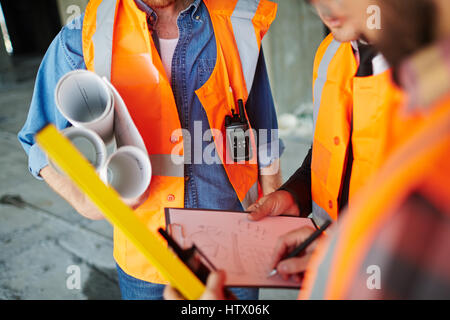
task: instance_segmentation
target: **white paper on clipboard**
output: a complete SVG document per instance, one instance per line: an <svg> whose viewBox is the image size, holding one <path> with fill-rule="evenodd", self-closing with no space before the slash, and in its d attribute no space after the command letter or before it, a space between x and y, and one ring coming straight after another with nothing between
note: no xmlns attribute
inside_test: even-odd
<svg viewBox="0 0 450 320"><path fill-rule="evenodd" d="M262 287L285 288L299 288L301 284L290 281L285 281L278 275L274 277L268 278L271 268L270 264L278 237L299 228L307 226L315 229L313 222L307 218L286 217L282 216L276 217L269 217L257 222L249 221L246 213L187 209L166 209L166 222L170 227L172 237L184 248L190 247L194 244L202 251L217 269L225 270L227 275L226 280L226 287Z"/></svg>

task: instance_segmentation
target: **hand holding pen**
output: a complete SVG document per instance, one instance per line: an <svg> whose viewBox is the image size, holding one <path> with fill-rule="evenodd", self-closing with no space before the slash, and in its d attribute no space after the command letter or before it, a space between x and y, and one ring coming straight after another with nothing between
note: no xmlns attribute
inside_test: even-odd
<svg viewBox="0 0 450 320"><path fill-rule="evenodd" d="M332 221L327 221L317 230L307 227L302 228L291 232L281 237L278 241L275 250L272 266L273 270L267 276L271 277L279 274L287 281L291 275L295 282L301 282L301 275L306 269L312 253L318 241L316 241L329 226Z"/></svg>

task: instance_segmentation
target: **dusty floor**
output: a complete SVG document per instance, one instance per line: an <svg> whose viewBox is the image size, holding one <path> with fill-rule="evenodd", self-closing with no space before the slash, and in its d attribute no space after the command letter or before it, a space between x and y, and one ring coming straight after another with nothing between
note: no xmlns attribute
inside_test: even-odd
<svg viewBox="0 0 450 320"><path fill-rule="evenodd" d="M21 77L17 84L0 87L0 184L0 299L120 299L114 260L112 256L112 227L106 222L93 222L82 218L42 182L36 180L28 173L26 156L19 144L16 135L25 121L33 87L32 80L36 65L35 61L20 65ZM287 149L283 158L283 174L286 179L300 164L305 155L307 145L294 139L285 138ZM295 299L298 292L291 290L261 290L260 299ZM81 269L81 289L68 290L66 282L69 276L68 269L73 264Z"/></svg>

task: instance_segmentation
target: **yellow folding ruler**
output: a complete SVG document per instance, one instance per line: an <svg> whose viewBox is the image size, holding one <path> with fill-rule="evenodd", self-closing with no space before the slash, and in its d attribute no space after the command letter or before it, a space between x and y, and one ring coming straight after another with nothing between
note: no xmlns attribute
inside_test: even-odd
<svg viewBox="0 0 450 320"><path fill-rule="evenodd" d="M205 286L183 262L159 240L158 236L145 227L130 208L122 201L116 191L102 182L92 166L71 143L58 131L54 125L48 125L36 135L37 142L50 158L91 200L114 226L120 229L140 251L159 271L166 279L188 299L193 300L198 299L204 291Z"/></svg>

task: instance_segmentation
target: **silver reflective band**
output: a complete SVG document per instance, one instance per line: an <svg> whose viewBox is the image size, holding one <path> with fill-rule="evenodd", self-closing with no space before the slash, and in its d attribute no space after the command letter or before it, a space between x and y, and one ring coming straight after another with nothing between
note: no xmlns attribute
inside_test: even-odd
<svg viewBox="0 0 450 320"><path fill-rule="evenodd" d="M328 282L334 255L335 255L335 251L337 243L337 238L336 233L332 238L331 242L326 250L326 254L324 258L321 262L317 270L317 275L313 284L311 293L308 299L313 300L321 300L325 299L325 296Z"/></svg>
<svg viewBox="0 0 450 320"><path fill-rule="evenodd" d="M259 56L259 47L254 26L252 21L257 11L260 0L239 0L231 17L231 21L233 28L234 34L240 57L242 67L247 88L247 92L250 93L253 83Z"/></svg>
<svg viewBox="0 0 450 320"><path fill-rule="evenodd" d="M312 218L317 226L322 226L326 221L331 220L332 220L328 213L321 207L313 201L312 204Z"/></svg>
<svg viewBox="0 0 450 320"><path fill-rule="evenodd" d="M163 154L165 155L157 155L153 154L155 155L150 155L150 159L152 167L152 175L157 176L175 177L179 177L184 178L184 164L182 156L169 155ZM177 157L176 161L173 161L173 157Z"/></svg>
<svg viewBox="0 0 450 320"><path fill-rule="evenodd" d="M327 80L329 67L332 60L335 55L341 44L339 41L333 40L328 47L321 61L318 71L318 76L314 84L314 94L313 92L314 106L313 116L314 122L314 134L315 131L322 99L323 89Z"/></svg>
<svg viewBox="0 0 450 320"><path fill-rule="evenodd" d="M102 77L107 77L107 79L111 81L112 48L113 50L113 38L116 6L117 0L103 0L97 9L96 30L95 34L93 35L94 51L94 68L96 73Z"/></svg>
<svg viewBox="0 0 450 320"><path fill-rule="evenodd" d="M242 202L241 203L243 207L244 211L245 210L258 200L259 195L258 190L258 183L256 182L248 192L246 196Z"/></svg>

